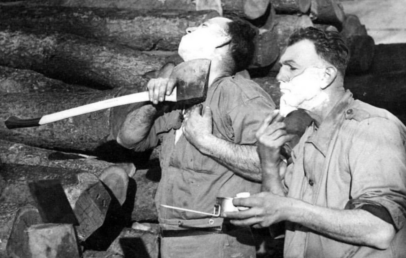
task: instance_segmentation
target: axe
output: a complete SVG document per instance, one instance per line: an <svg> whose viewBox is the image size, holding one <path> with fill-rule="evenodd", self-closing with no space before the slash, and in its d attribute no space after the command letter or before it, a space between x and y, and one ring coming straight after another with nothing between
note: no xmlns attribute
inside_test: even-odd
<svg viewBox="0 0 406 258"><path fill-rule="evenodd" d="M202 102L206 96L208 86L207 83L210 67L210 60L206 59L197 59L181 63L175 67L169 78L171 80L175 81L175 87L171 95L165 97L165 101L177 102L178 101L184 101L190 104ZM128 104L149 101L149 95L148 90L144 92L136 93L122 96L97 102L46 115L38 118L28 119L23 119L12 116L5 121L5 125L9 129L28 127L33 127L54 122L68 118L101 110Z"/></svg>

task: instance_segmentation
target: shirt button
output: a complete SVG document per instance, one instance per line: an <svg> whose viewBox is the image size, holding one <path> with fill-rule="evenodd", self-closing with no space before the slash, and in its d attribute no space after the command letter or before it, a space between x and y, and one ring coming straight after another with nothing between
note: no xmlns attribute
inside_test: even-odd
<svg viewBox="0 0 406 258"><path fill-rule="evenodd" d="M309 185L312 186L314 185L314 181L311 179L309 179Z"/></svg>
<svg viewBox="0 0 406 258"><path fill-rule="evenodd" d="M349 115L352 115L353 114L353 110L351 109L349 109L345 112Z"/></svg>

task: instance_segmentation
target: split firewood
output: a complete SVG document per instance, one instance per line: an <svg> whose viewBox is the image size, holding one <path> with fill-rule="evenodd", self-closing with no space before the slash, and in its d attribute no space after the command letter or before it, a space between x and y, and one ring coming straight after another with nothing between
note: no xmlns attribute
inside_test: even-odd
<svg viewBox="0 0 406 258"><path fill-rule="evenodd" d="M41 258L77 258L81 257L80 250L79 250L75 232L73 225L69 224L36 224L38 225L33 225L27 229L29 244L28 242L30 253L32 257Z"/></svg>
<svg viewBox="0 0 406 258"><path fill-rule="evenodd" d="M311 16L315 23L329 24L333 25L341 31L345 17L345 14L342 5L336 0L312 0L311 5Z"/></svg>
<svg viewBox="0 0 406 258"><path fill-rule="evenodd" d="M109 252L125 256L136 257L140 257L159 258L159 244L158 240L159 236L159 231L157 232L138 230L130 228L125 228L109 247L108 250Z"/></svg>
<svg viewBox="0 0 406 258"><path fill-rule="evenodd" d="M406 43L399 43L397 44L380 44L375 46L375 53L370 72L371 74L394 73L401 73L406 74L406 59L404 58L406 55Z"/></svg>
<svg viewBox="0 0 406 258"><path fill-rule="evenodd" d="M67 84L61 81L45 77L44 75L37 72L30 70L9 68L11 67L0 66L0 94L11 93L30 93L53 92L60 92L58 93L67 92L65 93L74 92L82 92L97 91L95 90L84 86Z"/></svg>
<svg viewBox="0 0 406 258"><path fill-rule="evenodd" d="M42 221L38 210L35 206L27 205L22 207L15 213L15 217L12 221L12 229L7 238L1 240L7 243L6 251L8 256L11 257L20 258L31 257L31 253L29 245L28 227L42 223Z"/></svg>
<svg viewBox="0 0 406 258"><path fill-rule="evenodd" d="M207 19L220 15L213 11L199 11L190 12L175 10L170 11L168 10L134 10L126 9L118 10L114 8L95 8L61 7L37 6L9 6L7 7L0 7L0 29L21 30L28 30L38 31L38 27L44 32L50 32L69 33L88 38L112 42L116 44L127 46L137 50L162 50L177 51L181 38L185 34L188 27L194 27L199 25Z"/></svg>
<svg viewBox="0 0 406 258"><path fill-rule="evenodd" d="M129 87L139 83L146 83L146 79L142 77L145 73L155 70L160 69L165 61L166 55L158 54L148 54L128 48L98 41L83 38L66 34L52 34L30 33L19 31L12 31L6 30L0 32L0 65L23 69L30 69L41 73L51 78L62 80L67 83L78 84L101 88Z"/></svg>
<svg viewBox="0 0 406 258"><path fill-rule="evenodd" d="M27 180L56 179L61 180L68 199L73 209L81 194L92 185L98 182L103 172L107 170L110 174L113 168L117 173L121 173L123 169L129 177L127 197L122 206L131 215L131 219L136 221L145 220L156 220L157 216L154 202L154 198L160 177L160 173L159 164L155 161L142 164L149 169L142 168L136 171L134 165L130 163L117 163L115 164L100 160L94 159L74 159L50 160L49 158L55 151L37 148L5 141L0 141L0 160L3 165L0 174L1 178L0 183L2 191L0 197L5 197L4 202L11 202L23 204L32 200L29 190L26 184Z"/></svg>
<svg viewBox="0 0 406 258"><path fill-rule="evenodd" d="M13 227L13 223L19 210L20 207L21 209L21 204L17 204L12 202L8 202L2 201L0 203L0 257L7 257L6 251L7 243ZM2 180L0 175L0 177L0 183ZM4 187L2 184L0 187Z"/></svg>
<svg viewBox="0 0 406 258"><path fill-rule="evenodd" d="M306 13L309 11L311 4L311 0L270 0L270 1L272 5L275 9L277 13Z"/></svg>
<svg viewBox="0 0 406 258"><path fill-rule="evenodd" d="M107 214L111 209L119 207L116 204L116 207L110 207L114 201L110 195L108 191L100 181L94 184L93 184L83 192L81 194L75 204L74 211L79 223L77 227L76 227L79 239L84 241L89 237L104 224L107 218Z"/></svg>

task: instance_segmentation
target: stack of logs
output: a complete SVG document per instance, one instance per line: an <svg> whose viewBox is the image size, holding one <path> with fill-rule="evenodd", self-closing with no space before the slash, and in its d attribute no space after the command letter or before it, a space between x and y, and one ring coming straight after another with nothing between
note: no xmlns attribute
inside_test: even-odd
<svg viewBox="0 0 406 258"><path fill-rule="evenodd" d="M77 199L95 185L100 184L99 176L108 169L119 168L127 172L130 178L127 197L120 209L129 216L124 219L123 231L115 236L106 248L87 248L83 255L89 257L122 257L131 250L141 257L158 257L156 224L157 218L154 202L154 196L160 176L160 169L157 160L159 149L146 153L134 153L120 147L111 136L110 109L64 120L35 128L8 130L3 122L11 116L31 118L117 96L124 91L138 92L145 90L145 84L164 63L175 58L178 44L187 27L196 26L210 17L236 15L249 21L257 30L256 42L256 54L249 71L253 79L270 94L277 104L280 96L279 87L275 77L278 68L278 58L286 45L288 36L297 28L312 26L340 32L350 45L351 57L346 79L346 87L352 91L357 98L390 110L402 119L406 119L401 108L406 84L406 63L401 58L406 48L402 45L376 45L356 15L346 15L340 3L334 0L215 0L211 1L171 0L120 0L112 1L74 0L42 0L26 1L0 0L0 226L0 256L7 253L13 257L30 257L27 245L17 244L28 237L12 233L23 223L30 233L49 229L43 218L27 183L32 181L55 179L59 180L74 212ZM123 245L128 242L139 243L124 250ZM100 215L101 211L96 207L94 211Z"/></svg>

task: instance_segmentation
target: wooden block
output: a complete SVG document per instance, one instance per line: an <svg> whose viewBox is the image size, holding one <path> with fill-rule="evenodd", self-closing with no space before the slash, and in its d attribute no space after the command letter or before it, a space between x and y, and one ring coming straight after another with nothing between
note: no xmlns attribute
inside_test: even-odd
<svg viewBox="0 0 406 258"><path fill-rule="evenodd" d="M7 246L6 248L8 256L15 258L22 258L31 257L30 252L27 230L30 226L42 223L40 214L37 208L31 205L27 205L19 209L15 217L10 236L7 242Z"/></svg>
<svg viewBox="0 0 406 258"><path fill-rule="evenodd" d="M44 223L58 223L73 224L77 226L78 222L62 187L60 180L36 180L28 183L29 188L32 195L36 203Z"/></svg>
<svg viewBox="0 0 406 258"><path fill-rule="evenodd" d="M104 224L111 201L112 200L110 194L101 181L91 186L83 192L77 201L75 205L74 211L77 218L79 222L79 226L77 228L78 235L81 240L85 240Z"/></svg>
<svg viewBox="0 0 406 258"><path fill-rule="evenodd" d="M29 246L30 252L33 258L79 258L80 254L74 230L73 225L67 224L40 224L31 226L28 230Z"/></svg>

